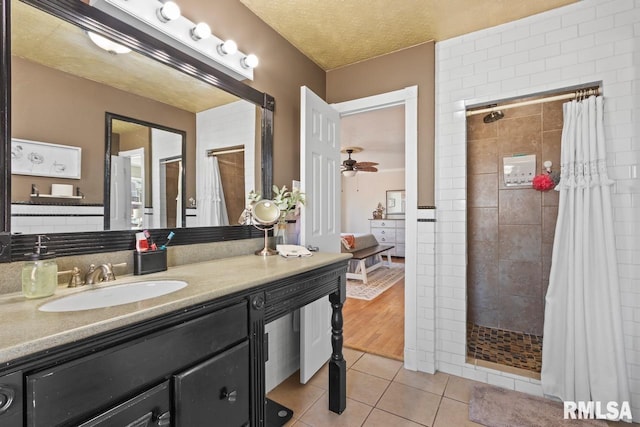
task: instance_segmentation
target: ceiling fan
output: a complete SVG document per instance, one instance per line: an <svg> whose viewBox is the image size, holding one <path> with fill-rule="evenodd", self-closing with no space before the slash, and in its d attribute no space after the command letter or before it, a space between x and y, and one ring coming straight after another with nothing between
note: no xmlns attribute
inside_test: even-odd
<svg viewBox="0 0 640 427"><path fill-rule="evenodd" d="M355 176L356 172L376 172L379 170L375 167L379 164L375 162L359 162L351 158L351 153L358 153L364 150L360 147L348 147L341 150L341 153L348 153L348 159L344 160L342 164L342 169L341 171L344 176L349 177Z"/></svg>

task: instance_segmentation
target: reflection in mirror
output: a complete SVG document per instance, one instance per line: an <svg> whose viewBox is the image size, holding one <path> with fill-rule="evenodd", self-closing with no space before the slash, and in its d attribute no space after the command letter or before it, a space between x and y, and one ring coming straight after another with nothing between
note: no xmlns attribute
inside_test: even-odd
<svg viewBox="0 0 640 427"><path fill-rule="evenodd" d="M114 54L98 48L82 29L19 1L11 0L12 59L12 137L82 148L81 178L77 180L18 175L12 175L12 233L46 233L103 230L129 229L140 225L151 228L173 227L170 217L162 218L158 211L186 211L186 220L175 214L175 226L203 226L237 224L237 201L260 184L261 154L255 146L260 137L261 108L138 53ZM144 183L144 208L152 209L156 214L141 217L129 199L111 199L116 195L108 194L110 169L105 170L105 112L111 112L165 128L183 130L186 147L181 167L184 171L182 197L177 198L181 205L175 208L167 206L168 197L160 198L161 190ZM242 176L244 180L229 180L221 168L224 199L228 209L226 223L220 215L208 215L209 209L211 195L204 188L208 149L244 146L244 162L242 171L237 167L227 175L235 178ZM84 197L72 202L58 200L54 208L30 197L32 183L45 192L54 184L73 184ZM119 218L119 226L113 225L110 206L131 206L132 216ZM153 150L144 154L145 176L159 186L160 180L152 179ZM132 169L141 154L120 154L131 159ZM220 165L228 161L217 156Z"/></svg>
<svg viewBox="0 0 640 427"><path fill-rule="evenodd" d="M386 218L404 218L406 201L405 196L405 190L386 190Z"/></svg>
<svg viewBox="0 0 640 427"><path fill-rule="evenodd" d="M108 134L106 148L110 162L110 173L105 178L110 183L104 206L109 205L109 210L105 210L105 229L115 230L181 227L183 222L183 145L185 137L184 132L107 113L107 126Z"/></svg>
<svg viewBox="0 0 640 427"><path fill-rule="evenodd" d="M256 152L254 143L256 123L255 107L245 101L240 101L197 113L197 138L196 161L198 181L197 186L197 213L200 226L236 225L245 207L246 195L256 188L256 163Z"/></svg>

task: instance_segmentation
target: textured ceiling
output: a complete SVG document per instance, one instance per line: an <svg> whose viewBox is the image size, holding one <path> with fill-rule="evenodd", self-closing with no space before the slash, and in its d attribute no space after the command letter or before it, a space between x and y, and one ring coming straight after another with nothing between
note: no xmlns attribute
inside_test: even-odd
<svg viewBox="0 0 640 427"><path fill-rule="evenodd" d="M439 41L511 21L575 2L576 0L354 0L240 0L243 4L324 70L330 70L402 49L432 40Z"/></svg>
<svg viewBox="0 0 640 427"><path fill-rule="evenodd" d="M135 52L123 55L110 54L94 45L83 30L77 27L16 0L12 0L12 54L86 79L101 83L194 113L238 100L234 96Z"/></svg>

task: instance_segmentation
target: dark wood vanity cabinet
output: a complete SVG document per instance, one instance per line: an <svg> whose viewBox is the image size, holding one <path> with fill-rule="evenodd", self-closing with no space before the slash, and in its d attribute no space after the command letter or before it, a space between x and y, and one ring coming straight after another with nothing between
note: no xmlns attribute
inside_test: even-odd
<svg viewBox="0 0 640 427"><path fill-rule="evenodd" d="M234 394L233 405L216 405L217 418L237 413L237 408L243 408L244 421L236 425L244 425L249 419L249 400L248 311L246 299L238 303L179 323L102 350L53 366L27 373L25 377L26 393L26 420L29 427L46 427L71 425L94 426L129 426L133 427L170 425L177 426L217 425L211 422L191 422L196 415L188 405L209 388L211 393L219 393L225 388ZM212 406L211 400L207 398L206 405Z"/></svg>
<svg viewBox="0 0 640 427"><path fill-rule="evenodd" d="M58 426L107 427L143 427L162 426L185 427L262 427L268 425L265 408L265 359L264 324L328 294L333 312L331 320L333 350L329 366L329 409L340 414L346 408L346 364L342 356L342 306L345 296L346 261L329 265L230 295L225 296L58 347L11 362L0 368L0 427L54 427Z"/></svg>

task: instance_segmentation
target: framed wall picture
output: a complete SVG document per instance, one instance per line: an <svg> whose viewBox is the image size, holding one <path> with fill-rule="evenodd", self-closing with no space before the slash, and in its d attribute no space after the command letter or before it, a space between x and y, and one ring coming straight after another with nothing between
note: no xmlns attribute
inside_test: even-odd
<svg viewBox="0 0 640 427"><path fill-rule="evenodd" d="M77 147L26 140L18 139L11 139L11 170L12 174L76 179L81 179L81 148Z"/></svg>

